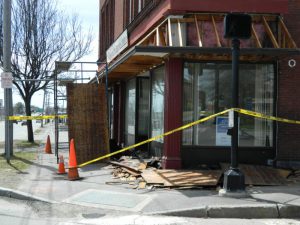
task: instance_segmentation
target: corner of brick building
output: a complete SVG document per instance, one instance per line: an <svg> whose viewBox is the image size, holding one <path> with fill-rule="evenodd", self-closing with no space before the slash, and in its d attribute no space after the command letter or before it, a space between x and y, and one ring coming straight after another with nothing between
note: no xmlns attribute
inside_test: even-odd
<svg viewBox="0 0 300 225"><path fill-rule="evenodd" d="M277 111L277 116L296 120L300 120L300 55L284 56L278 62L278 75ZM292 161L299 162L300 166L300 125L283 123L278 123L277 136L277 161ZM298 48L300 47L300 0L289 0L288 13L283 15L283 19L288 29ZM294 59L297 64L293 67L289 67L289 60Z"/></svg>

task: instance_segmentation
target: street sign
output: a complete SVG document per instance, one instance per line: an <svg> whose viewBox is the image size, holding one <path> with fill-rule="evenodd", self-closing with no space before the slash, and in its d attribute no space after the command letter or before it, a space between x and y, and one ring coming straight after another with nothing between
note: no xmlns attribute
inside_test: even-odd
<svg viewBox="0 0 300 225"><path fill-rule="evenodd" d="M12 74L11 72L2 72L1 75L1 87L4 88L12 88L13 83L13 79Z"/></svg>

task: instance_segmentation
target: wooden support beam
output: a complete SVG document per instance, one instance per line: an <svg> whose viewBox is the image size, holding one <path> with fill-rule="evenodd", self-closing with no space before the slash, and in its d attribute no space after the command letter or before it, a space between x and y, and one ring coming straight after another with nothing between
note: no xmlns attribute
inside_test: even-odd
<svg viewBox="0 0 300 225"><path fill-rule="evenodd" d="M156 28L155 36L156 40L156 46L160 46L160 42L161 44L160 39L159 32L159 28Z"/></svg>
<svg viewBox="0 0 300 225"><path fill-rule="evenodd" d="M258 48L262 48L262 46L258 36L256 32L253 23L251 26L252 34L256 43L256 45Z"/></svg>
<svg viewBox="0 0 300 225"><path fill-rule="evenodd" d="M215 21L214 16L211 17L212 21L214 30L216 37L217 45L218 47L222 47L219 36L216 25Z"/></svg>
<svg viewBox="0 0 300 225"><path fill-rule="evenodd" d="M194 15L195 22L197 34L199 47L202 47L203 46L201 38L201 34L197 19L196 15Z"/></svg>
<svg viewBox="0 0 300 225"><path fill-rule="evenodd" d="M274 48L279 48L279 46L275 37L273 34L273 33L271 29L264 16L262 16L262 20L266 31L273 44Z"/></svg>
<svg viewBox="0 0 300 225"><path fill-rule="evenodd" d="M178 18L177 22L178 28L178 32L179 44L181 48L183 45L182 31L181 27L181 23Z"/></svg>
<svg viewBox="0 0 300 225"><path fill-rule="evenodd" d="M279 17L279 23L285 35L285 37L289 38L288 39L288 43L289 42L292 48L297 48L297 46L293 39L292 38L292 37L284 23L281 17Z"/></svg>
<svg viewBox="0 0 300 225"><path fill-rule="evenodd" d="M169 46L173 46L172 35L171 21L172 20L168 19L168 34Z"/></svg>

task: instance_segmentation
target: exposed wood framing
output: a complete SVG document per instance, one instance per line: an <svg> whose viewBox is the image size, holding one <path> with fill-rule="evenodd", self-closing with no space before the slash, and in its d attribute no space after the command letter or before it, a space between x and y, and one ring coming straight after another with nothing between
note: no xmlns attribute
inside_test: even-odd
<svg viewBox="0 0 300 225"><path fill-rule="evenodd" d="M181 24L178 18L177 22L178 28L178 32L179 44L181 48L183 45L182 31Z"/></svg>
<svg viewBox="0 0 300 225"><path fill-rule="evenodd" d="M161 44L160 39L159 32L159 28L156 28L155 36L156 38L156 46L160 46L160 42Z"/></svg>
<svg viewBox="0 0 300 225"><path fill-rule="evenodd" d="M147 48L143 51L134 53L124 60L121 60L120 64L113 65L109 75L109 79L127 79L162 64L165 57L177 57L196 60L231 60L230 52L224 52L223 50L230 47L230 39L223 39L220 35L218 28L224 19L225 14L218 14L206 13L202 14L187 14L185 17L171 16L162 21L159 25L153 28L135 47L154 46L162 50ZM282 19L276 15L265 15L257 14L252 16L252 25L251 29L252 35L252 42L246 42L246 48L253 49L253 53L251 51L240 56L240 61L247 61L256 62L265 60L270 61L279 55L265 54L273 50L284 51L288 52L290 50L295 52L298 50L296 44L293 39ZM185 41L184 33L187 28L191 29L195 39L192 45L186 45L192 41L190 40ZM209 29L209 35L215 35L214 42L214 47L206 46L204 42L209 38L208 34L203 33ZM262 41L262 36L272 43L272 47ZM278 28L276 32L271 29L275 24ZM181 51L184 47L188 47L185 51ZM210 26L210 28L205 30L206 26ZM263 29L258 30L258 28L263 27ZM196 48L197 50L191 51Z"/></svg>
<svg viewBox="0 0 300 225"><path fill-rule="evenodd" d="M217 45L218 47L222 47L220 40L220 39L217 29L215 21L214 16L211 16L211 18L215 34L216 38Z"/></svg>
<svg viewBox="0 0 300 225"><path fill-rule="evenodd" d="M264 25L266 31L273 44L274 48L279 48L278 42L277 41L269 25L264 16L262 16L262 21Z"/></svg>
<svg viewBox="0 0 300 225"><path fill-rule="evenodd" d="M161 43L162 46L166 46L167 45L166 42L165 37L161 29L159 29L159 35Z"/></svg>
<svg viewBox="0 0 300 225"><path fill-rule="evenodd" d="M168 37L169 41L169 46L173 46L172 35L171 21L172 20L168 19L168 35L169 39Z"/></svg>
<svg viewBox="0 0 300 225"><path fill-rule="evenodd" d="M292 48L297 48L297 46L293 39L292 39L291 35L288 30L284 23L283 22L281 17L279 17L279 21L280 27L281 27L283 32L284 32L285 36L283 37L287 37Z"/></svg>
<svg viewBox="0 0 300 225"><path fill-rule="evenodd" d="M262 46L258 36L256 32L253 24L251 25L252 33L252 34L254 38L256 44L258 48L262 48Z"/></svg>
<svg viewBox="0 0 300 225"><path fill-rule="evenodd" d="M184 34L183 30L187 26L183 26L184 24L191 23L195 24L194 28L197 36L197 46L204 47L204 43L202 25L205 22L211 24L215 38L215 43L216 47L225 47L230 45L230 41L227 39L225 42L224 46L222 46L221 36L218 31L217 23L223 21L225 14L208 14L198 14L190 15L187 17L182 18L174 17L170 17L166 19L150 32L138 45L142 45L149 46L153 45L156 46L178 46L182 47L186 46L183 35ZM254 23L258 23L263 25L266 34L269 39L272 43L274 48L297 48L296 44L293 40L289 32L281 18L275 15L252 15L252 28L251 26L252 37L256 47L259 48L264 48L262 41L259 39L259 35L255 28ZM272 31L269 22L277 23L278 30L276 34ZM175 39L173 38L172 34L178 38L178 43L174 43Z"/></svg>
<svg viewBox="0 0 300 225"><path fill-rule="evenodd" d="M195 23L197 34L198 39L199 47L202 47L203 46L201 36L201 32L199 27L198 22L196 15L194 15Z"/></svg>

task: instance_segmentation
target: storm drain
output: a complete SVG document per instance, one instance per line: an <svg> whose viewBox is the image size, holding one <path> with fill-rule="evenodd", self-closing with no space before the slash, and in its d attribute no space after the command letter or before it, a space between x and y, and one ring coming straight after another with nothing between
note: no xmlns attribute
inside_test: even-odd
<svg viewBox="0 0 300 225"><path fill-rule="evenodd" d="M118 209L137 210L138 210L144 207L150 201L150 197L147 195L141 195L126 193L115 192L111 191L92 190L88 190L77 194L70 198L66 200L66 202L83 205L89 206L100 207L105 207Z"/></svg>

